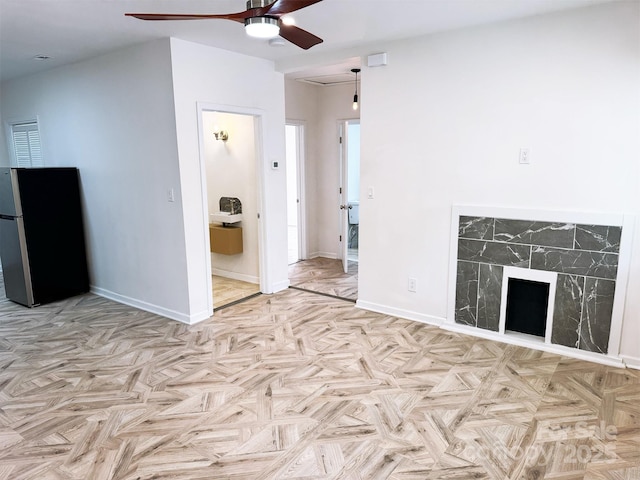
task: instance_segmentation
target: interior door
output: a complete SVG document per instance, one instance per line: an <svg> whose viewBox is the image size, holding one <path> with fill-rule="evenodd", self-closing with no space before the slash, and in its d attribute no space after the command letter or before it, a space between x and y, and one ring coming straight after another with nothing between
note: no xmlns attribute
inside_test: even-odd
<svg viewBox="0 0 640 480"><path fill-rule="evenodd" d="M347 153L348 135L348 122L341 122L339 127L340 141L340 186L339 191L340 201L339 205L340 211L340 245L342 264L344 273L348 273L349 221L349 217L348 212L349 208L348 195L348 157Z"/></svg>

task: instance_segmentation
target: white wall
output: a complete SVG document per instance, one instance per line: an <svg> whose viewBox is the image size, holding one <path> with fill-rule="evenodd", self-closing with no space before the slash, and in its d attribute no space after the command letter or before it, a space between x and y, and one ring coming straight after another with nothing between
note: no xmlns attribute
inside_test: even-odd
<svg viewBox="0 0 640 480"><path fill-rule="evenodd" d="M306 155L305 171L307 194L307 226L309 257L322 256L330 258L339 258L340 252L340 199L338 190L340 179L340 146L338 142L338 125L340 121L359 118L359 111L352 110L352 102L354 90L353 85L343 85L323 87L310 85L288 80L286 86L286 99L287 117L307 121L306 135L307 141L313 146L306 150L313 153Z"/></svg>
<svg viewBox="0 0 640 480"><path fill-rule="evenodd" d="M107 296L143 307L174 318L186 320L188 313L187 280L184 262L184 239L173 102L169 40L163 40L129 48L83 62L3 83L1 91L2 121L39 116L44 162L49 166L76 166L80 172L91 283L95 290ZM167 190L175 189L177 202L168 202ZM2 148L3 163L8 164L6 148Z"/></svg>
<svg viewBox="0 0 640 480"><path fill-rule="evenodd" d="M8 146L6 142L6 121L3 121L0 125L0 167L8 167L11 163L10 159L10 155ZM0 88L0 99L2 92ZM1 112L1 103L0 105L0 114Z"/></svg>
<svg viewBox="0 0 640 480"><path fill-rule="evenodd" d="M239 199L242 205L243 220L238 226L242 227L243 239L243 253L234 255L227 255L211 252L211 263L214 273L259 284L258 231L257 213L258 209L256 165L257 161L255 145L254 116L207 111L203 113L204 151L206 165L208 208L208 214L219 212L219 198L224 197L234 197ZM227 141L216 140L213 133L218 128L228 131L229 137Z"/></svg>
<svg viewBox="0 0 640 480"><path fill-rule="evenodd" d="M202 182L204 173L201 169L198 142L198 103L216 106L215 110L243 113L252 112L261 115L263 128L260 134L262 142L258 144L260 160L265 179L261 194L261 220L265 235L265 268L261 270L266 282L262 292L268 293L288 287L287 268L286 169L272 170L269 166L271 161L285 162L284 77L275 70L272 62L171 38L171 49L180 175L185 224L186 259L188 275L190 311L194 320L207 318L212 294L207 287L209 248L205 229L208 225L203 197Z"/></svg>
<svg viewBox="0 0 640 480"><path fill-rule="evenodd" d="M456 273L448 270L451 207L455 204L477 204L524 208L608 212L640 212L639 182L640 166L640 62L639 3L620 2L382 45L378 51L388 51L389 64L385 67L364 69L362 77L362 138L361 193L373 185L376 195L371 201L361 194L359 304L415 318L441 320L446 316L448 277ZM640 297L633 293L640 291L640 234L636 234L623 330L622 353L640 360ZM519 147L532 148L531 165L518 165ZM407 277L417 277L417 293L407 292Z"/></svg>

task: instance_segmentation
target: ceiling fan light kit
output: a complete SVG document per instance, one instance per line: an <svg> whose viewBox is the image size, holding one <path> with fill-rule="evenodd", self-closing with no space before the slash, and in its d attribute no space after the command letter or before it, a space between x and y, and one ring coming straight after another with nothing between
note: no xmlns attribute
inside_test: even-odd
<svg viewBox="0 0 640 480"><path fill-rule="evenodd" d="M273 38L279 35L280 29L278 19L267 17L253 17L245 19L245 30L247 34L252 37L266 39Z"/></svg>
<svg viewBox="0 0 640 480"><path fill-rule="evenodd" d="M290 13L318 3L323 0L247 0L246 5L247 11L227 14L171 14L149 13L128 13L124 15L143 20L187 20L220 19L229 20L244 24L246 33L250 36L265 39L271 39L278 36L305 50L324 41L321 38L294 25L291 18L285 18L283 22L280 18Z"/></svg>

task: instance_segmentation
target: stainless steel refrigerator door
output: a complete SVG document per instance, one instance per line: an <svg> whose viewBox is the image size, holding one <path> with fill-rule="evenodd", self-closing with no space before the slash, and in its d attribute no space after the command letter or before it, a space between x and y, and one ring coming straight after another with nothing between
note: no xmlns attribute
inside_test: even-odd
<svg viewBox="0 0 640 480"><path fill-rule="evenodd" d="M0 251L5 287L6 297L13 301L30 307L34 306L34 298L25 237L24 224L22 217L0 217Z"/></svg>
<svg viewBox="0 0 640 480"><path fill-rule="evenodd" d="M15 170L10 168L0 168L0 215L15 216L22 216L22 211L17 176Z"/></svg>

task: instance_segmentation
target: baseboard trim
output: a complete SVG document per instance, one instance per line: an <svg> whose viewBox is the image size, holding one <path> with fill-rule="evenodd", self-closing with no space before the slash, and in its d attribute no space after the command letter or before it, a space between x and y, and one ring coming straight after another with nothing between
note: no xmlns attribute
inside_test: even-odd
<svg viewBox="0 0 640 480"><path fill-rule="evenodd" d="M191 325L207 319L211 316L206 312L201 312L193 315L189 315L146 302L113 292L109 290L94 286L90 286L90 291L99 296L142 310L186 324Z"/></svg>
<svg viewBox="0 0 640 480"><path fill-rule="evenodd" d="M273 286L273 292L269 292L271 293L275 293L288 289L290 285L290 283L289 279L287 279L274 283Z"/></svg>
<svg viewBox="0 0 640 480"><path fill-rule="evenodd" d="M456 323L446 322L440 326L445 330L509 344L552 353L559 355L592 362L620 368L625 368L624 363L620 357L609 356L593 352L584 351L560 345L533 342L521 337L512 335L502 335L495 332Z"/></svg>
<svg viewBox="0 0 640 480"><path fill-rule="evenodd" d="M439 327L446 320L443 318L432 316L409 310L395 308L371 302L360 300L356 300L356 307L362 309L384 314L390 315L401 318L416 321L421 323Z"/></svg>
<svg viewBox="0 0 640 480"><path fill-rule="evenodd" d="M257 284L261 283L259 277L230 271L228 271L212 267L212 275L215 275L236 280L247 282L248 283Z"/></svg>
<svg viewBox="0 0 640 480"><path fill-rule="evenodd" d="M362 309L406 319L438 327L445 330L495 341L530 348L573 358L620 368L626 367L640 369L640 358L625 356L615 357L592 352L586 352L559 345L531 342L521 338L508 335L500 335L494 332L459 324L447 322L445 318L431 316L408 310L400 309L361 300L357 300L356 307Z"/></svg>
<svg viewBox="0 0 640 480"><path fill-rule="evenodd" d="M334 253L326 252L314 252L308 256L308 259L312 259L320 257L324 258L333 259L338 259L338 255Z"/></svg>
<svg viewBox="0 0 640 480"><path fill-rule="evenodd" d="M625 365L629 368L640 370L640 358L626 355L620 355L621 358Z"/></svg>

